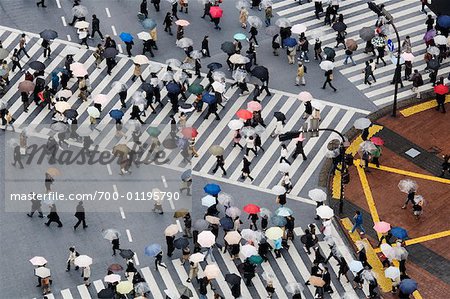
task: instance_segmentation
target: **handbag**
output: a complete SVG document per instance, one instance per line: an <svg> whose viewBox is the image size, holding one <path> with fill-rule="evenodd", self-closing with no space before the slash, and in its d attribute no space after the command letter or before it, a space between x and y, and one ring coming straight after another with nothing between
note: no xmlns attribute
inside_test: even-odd
<svg viewBox="0 0 450 299"><path fill-rule="evenodd" d="M333 74L329 74L331 75L329 76L330 80L333 80L334 78Z"/></svg>

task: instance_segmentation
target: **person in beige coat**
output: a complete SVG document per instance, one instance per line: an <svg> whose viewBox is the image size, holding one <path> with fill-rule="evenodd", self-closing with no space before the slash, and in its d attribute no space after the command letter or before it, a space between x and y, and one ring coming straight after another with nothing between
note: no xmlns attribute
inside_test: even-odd
<svg viewBox="0 0 450 299"><path fill-rule="evenodd" d="M239 20L241 24L241 27L245 29L247 26L247 21L249 13L247 9L244 6L240 11Z"/></svg>
<svg viewBox="0 0 450 299"><path fill-rule="evenodd" d="M83 268L83 274L82 272L83 278L83 280L86 287L89 287L91 283L89 281L91 275L91 271L90 266L88 266Z"/></svg>
<svg viewBox="0 0 450 299"><path fill-rule="evenodd" d="M135 81L138 76L142 82L146 82L145 81L142 76L142 74L141 65L137 64L134 64L134 70L133 75L131 79L134 82Z"/></svg>

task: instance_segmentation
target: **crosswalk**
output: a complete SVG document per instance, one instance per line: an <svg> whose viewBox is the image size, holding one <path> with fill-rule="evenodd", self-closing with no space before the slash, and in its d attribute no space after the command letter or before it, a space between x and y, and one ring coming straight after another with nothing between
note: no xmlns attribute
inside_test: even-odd
<svg viewBox="0 0 450 299"><path fill-rule="evenodd" d="M296 235L293 241L289 241L290 250L283 250L280 259L268 254L269 261L257 266L256 275L252 280L252 286L247 286L242 280L241 287L241 299L267 298L266 283L263 273L271 274L273 285L276 290L273 298L286 299L292 296L284 287L290 282L297 282L303 284L310 278L310 271L315 254L307 255L300 242L300 236L304 233L300 227L296 227L294 231ZM183 265L177 257L170 260L163 260L168 269L160 267L157 272L153 268L153 260L149 261L152 266L144 266L138 270L150 288L150 298L165 299L166 290L176 294L178 285L184 285L191 289L194 299L199 298L198 285L195 279L190 283L186 282L189 271L189 264ZM213 250L214 262L208 257L205 261L200 263L198 277L203 277L206 265L217 264L221 270L218 278L212 280L212 285L208 289L208 298L213 298L215 292L227 298L233 298L230 285L225 280L225 275L229 273L235 273L242 277L237 266L246 259L241 255L238 260L232 260L229 254ZM365 284L362 291L353 289L351 283L347 283L345 278L337 279L337 275L339 267L336 261L332 257L327 264L331 277L331 286L334 292L330 294L326 294L325 297L334 299L347 298L353 299L362 298L368 293L368 288ZM87 288L84 284L61 290L54 286L52 294L46 296L50 299L86 299L97 298L97 293L108 286L99 277L92 280L91 286ZM302 298L314 298L315 287L306 285L302 293ZM330 250L328 244L324 241L319 241L317 245L320 249L323 256L328 257ZM337 246L348 263L353 259L346 246ZM348 272L349 278L352 279L352 273ZM280 272L284 275L273 275ZM320 232L317 236L322 239ZM334 230L333 235L337 234Z"/></svg>
<svg viewBox="0 0 450 299"><path fill-rule="evenodd" d="M376 14L369 9L366 1L352 0L340 1L339 13L344 15L344 22L347 26L347 38L354 39L358 44L358 48L353 55L356 65L348 64L344 66L345 52L341 45L336 51L335 65L337 69L377 106L385 106L393 102L394 86L390 84L393 78L395 66L390 60L389 54L384 58L388 66L378 65L374 73L377 82L372 84L371 86L364 84L364 76L362 72L365 66L365 62L374 57L364 53L365 43L359 36L358 31L363 27L373 27L376 20ZM420 11L420 2L416 1L388 0L376 0L377 4L385 4L385 8L394 18L394 22L398 30L402 43L409 34L412 46L412 52L415 57L413 64L413 69L417 69L422 74L426 84L420 87L420 91L427 91L433 89L428 79L428 75L424 72L426 65L423 57L426 52L426 47L423 39L426 29L425 21L427 16ZM306 36L310 38L310 56L314 55L312 47L315 41L307 34L319 30L324 34L320 37L323 47L335 48L336 43L336 33L329 25L323 26L324 16L318 21L314 14L314 1L300 5L294 0L284 0L274 3L273 9L279 17L286 17L294 24L300 23L307 26ZM412 82L403 80L404 88L399 89L398 96L399 100L413 97L415 93L411 92ZM438 76L447 76L450 71L449 59L445 59L438 73ZM393 30L388 36L394 43L396 52L398 43ZM433 12L428 12L435 17Z"/></svg>
<svg viewBox="0 0 450 299"><path fill-rule="evenodd" d="M262 145L264 152L260 151L255 158L251 152L253 181L239 182L243 153L238 147L233 148L233 132L226 126L230 120L238 118L235 114L241 108L245 109L250 100L248 96L240 96L236 87L231 87L225 92L228 100L219 112L221 120L217 121L212 117L204 119L205 113L194 112L189 115L187 125L197 128L199 133L195 143L200 157L192 160L193 170L198 174L211 177L216 158L208 152L209 147L217 144L224 148L225 167L228 173L225 177L220 177L220 171L213 177L219 180L224 180L249 187L269 190L281 181L281 172L277 172L280 153L280 142L270 136L275 127L274 112L281 111L287 116L285 131L300 129L305 121L301 117L304 110L303 104L297 99L296 95L273 90L271 96L266 96L265 90L260 98L263 106L262 115L267 126L265 132L261 134ZM107 76L103 61L100 69L95 67L93 52L66 41L55 40L52 44L52 59L45 60L37 35L29 33L28 52L31 57L29 61L22 58L21 63L27 70L27 62L35 60L42 61L47 65L45 75L48 83L52 71L63 66L65 57L68 53L75 53L74 60L84 64L89 73L93 95L102 93L107 95L112 100L103 107L103 111L97 127L90 135L96 145L101 149L111 149L116 143L121 143L130 138L129 135L120 140L115 137L114 120L107 115L111 109L121 109L118 97L110 86L113 81L128 82L128 102L135 91L140 91L141 81L132 82L133 62L127 57L119 56L111 76ZM304 143L305 152L309 160L303 161L299 158L293 162L290 173L294 188L290 195L299 197L310 178L318 174L325 155L327 142L337 136L324 133L319 138L307 139ZM30 113L23 113L18 85L23 79L22 73L18 71L10 75L11 82L3 100L8 100L8 108L16 120L16 129L32 125L52 123L52 112L46 108L38 108L32 103L29 108ZM331 127L343 132L350 127L354 120L370 112L319 100L325 107L321 112L321 127ZM143 119L149 126L158 126L162 129L158 139L162 142L170 136L169 116L172 114L170 105L165 104L157 108L158 114L148 113ZM68 86L73 93L67 102L79 113L78 122L79 127L89 126L89 118L86 110L92 103L91 99L82 103L78 98L79 93L75 79L70 79ZM10 50L17 46L20 32L0 26L0 37L4 47ZM166 167L178 169L186 166L178 149L172 150L165 148L166 155L170 161ZM31 135L47 138L49 132L48 128L37 128ZM199 83L205 86L208 82L207 78L192 76L190 83ZM129 104L122 121L126 123L130 118L131 105ZM295 140L287 143L288 150L291 154L295 147ZM146 79L150 76L150 68L144 68L142 76ZM162 67L157 76L162 77L165 71L164 65L156 64ZM189 95L186 103L193 103L195 95ZM168 92L162 89L162 99ZM249 84L250 93L255 86ZM243 138L240 142L245 146Z"/></svg>

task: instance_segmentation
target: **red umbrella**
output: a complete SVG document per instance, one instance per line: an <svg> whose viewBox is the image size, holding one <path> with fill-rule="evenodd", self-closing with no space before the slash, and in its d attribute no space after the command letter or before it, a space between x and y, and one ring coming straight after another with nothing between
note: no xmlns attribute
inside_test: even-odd
<svg viewBox="0 0 450 299"><path fill-rule="evenodd" d="M254 204L249 204L245 206L244 205L243 210L249 214L255 214L260 212L260 207Z"/></svg>
<svg viewBox="0 0 450 299"><path fill-rule="evenodd" d="M223 10L218 6L212 6L210 9L210 13L213 19L214 18L221 18L223 14Z"/></svg>
<svg viewBox="0 0 450 299"><path fill-rule="evenodd" d="M247 110L244 109L240 109L242 110L237 111L236 115L241 119L248 120L252 118L253 117L253 113Z"/></svg>
<svg viewBox="0 0 450 299"><path fill-rule="evenodd" d="M196 128L190 127L185 127L187 128L183 128L182 132L183 136L185 136L187 138L195 138L198 134L198 132Z"/></svg>
<svg viewBox="0 0 450 299"><path fill-rule="evenodd" d="M370 140L372 143L378 146L380 146L384 144L384 140L383 140L379 137L372 137Z"/></svg>
<svg viewBox="0 0 450 299"><path fill-rule="evenodd" d="M448 86L441 84L440 84L436 86L435 85L434 90L436 94L444 95L448 93L449 91L449 90Z"/></svg>

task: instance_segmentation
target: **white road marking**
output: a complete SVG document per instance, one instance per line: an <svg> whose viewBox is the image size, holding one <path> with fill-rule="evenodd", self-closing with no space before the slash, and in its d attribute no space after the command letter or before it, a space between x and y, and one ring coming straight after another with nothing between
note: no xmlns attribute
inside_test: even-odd
<svg viewBox="0 0 450 299"><path fill-rule="evenodd" d="M57 7L60 8L61 8L60 0L56 0Z"/></svg>
<svg viewBox="0 0 450 299"><path fill-rule="evenodd" d="M66 21L64 16L61 16L61 19L64 27L68 26L67 25Z"/></svg>
<svg viewBox="0 0 450 299"><path fill-rule="evenodd" d="M168 200L172 210L175 210L175 206L173 200Z"/></svg>
<svg viewBox="0 0 450 299"><path fill-rule="evenodd" d="M165 188L168 188L168 186L165 176L161 176L162 181Z"/></svg>
<svg viewBox="0 0 450 299"><path fill-rule="evenodd" d="M123 54L123 50L121 44L116 45L118 46L119 53Z"/></svg>
<svg viewBox="0 0 450 299"><path fill-rule="evenodd" d="M113 25L111 25L111 30L112 28L113 35L117 36L117 32L115 26Z"/></svg>
<svg viewBox="0 0 450 299"><path fill-rule="evenodd" d="M130 230L128 229L126 229L126 233L129 241L131 244L133 242Z"/></svg>
<svg viewBox="0 0 450 299"><path fill-rule="evenodd" d="M124 211L122 207L119 207L119 209L122 219L126 219L126 217Z"/></svg>
<svg viewBox="0 0 450 299"><path fill-rule="evenodd" d="M69 35L67 35L67 40L70 41L71 41L71 36Z"/></svg>
<svg viewBox="0 0 450 299"><path fill-rule="evenodd" d="M178 225L179 232L182 232L183 230L179 219L177 219L176 221L177 227Z"/></svg>
<svg viewBox="0 0 450 299"><path fill-rule="evenodd" d="M117 194L118 190L116 184L113 184L113 188L114 192L116 192Z"/></svg>
<svg viewBox="0 0 450 299"><path fill-rule="evenodd" d="M106 11L106 15L107 13L108 18L111 18L111 16L109 8L106 7L105 9Z"/></svg>
<svg viewBox="0 0 450 299"><path fill-rule="evenodd" d="M140 265L139 260L137 256L136 252L135 252L133 257L135 265L139 266Z"/></svg>
<svg viewBox="0 0 450 299"><path fill-rule="evenodd" d="M107 168L109 176L110 175L112 175L112 172L110 164L107 164Z"/></svg>

